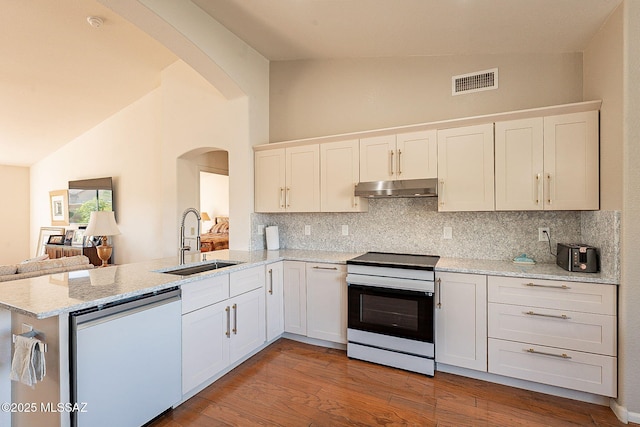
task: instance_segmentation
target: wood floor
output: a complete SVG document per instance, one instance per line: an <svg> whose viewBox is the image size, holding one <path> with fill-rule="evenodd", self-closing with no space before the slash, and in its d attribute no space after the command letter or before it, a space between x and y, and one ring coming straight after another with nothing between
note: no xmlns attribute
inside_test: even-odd
<svg viewBox="0 0 640 427"><path fill-rule="evenodd" d="M157 427L249 426L254 425L277 426L543 426L623 426L608 407L585 403L536 393L439 372L433 378L355 360L348 359L344 351L311 346L282 338L177 408L153 422L150 426Z"/></svg>

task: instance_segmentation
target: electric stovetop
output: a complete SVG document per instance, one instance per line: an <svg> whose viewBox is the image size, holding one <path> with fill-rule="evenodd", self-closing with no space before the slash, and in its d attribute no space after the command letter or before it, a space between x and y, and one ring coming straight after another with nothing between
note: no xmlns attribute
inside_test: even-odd
<svg viewBox="0 0 640 427"><path fill-rule="evenodd" d="M381 252L368 252L360 256L346 261L347 264L398 268L413 269L429 270L433 271L439 259L439 256L428 255L410 254L387 253Z"/></svg>

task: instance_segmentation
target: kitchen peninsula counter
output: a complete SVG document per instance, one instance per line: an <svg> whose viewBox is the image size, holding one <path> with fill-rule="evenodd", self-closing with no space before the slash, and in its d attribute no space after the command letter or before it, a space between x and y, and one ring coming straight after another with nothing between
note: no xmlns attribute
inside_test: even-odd
<svg viewBox="0 0 640 427"><path fill-rule="evenodd" d="M179 267L178 257L172 257L149 261L55 274L4 282L0 283L0 308L39 319L43 319L70 312L118 301L199 280L203 278L237 271L259 265L286 259L296 261L341 263L362 253L298 250L258 251L244 251L224 250L186 255L184 267L210 262L214 260L238 262L237 265L187 276L161 273Z"/></svg>

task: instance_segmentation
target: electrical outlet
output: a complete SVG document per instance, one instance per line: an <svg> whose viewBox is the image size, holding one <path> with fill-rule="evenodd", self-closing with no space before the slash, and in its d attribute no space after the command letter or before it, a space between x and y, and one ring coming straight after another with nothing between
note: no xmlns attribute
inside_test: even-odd
<svg viewBox="0 0 640 427"><path fill-rule="evenodd" d="M190 235L193 236L195 235L195 227L191 227L190 230Z"/></svg>
<svg viewBox="0 0 640 427"><path fill-rule="evenodd" d="M260 224L257 226L258 230L258 235L264 235L265 231L265 226L264 224Z"/></svg>
<svg viewBox="0 0 640 427"><path fill-rule="evenodd" d="M539 228L538 229L538 241L547 242L550 238L550 228L548 227L541 227Z"/></svg>
<svg viewBox="0 0 640 427"><path fill-rule="evenodd" d="M452 227L446 226L443 229L443 239L452 239Z"/></svg>
<svg viewBox="0 0 640 427"><path fill-rule="evenodd" d="M342 236L348 236L349 234L349 229L348 225L342 225Z"/></svg>
<svg viewBox="0 0 640 427"><path fill-rule="evenodd" d="M311 229L310 225L305 225L304 228L304 234L308 236L311 235Z"/></svg>

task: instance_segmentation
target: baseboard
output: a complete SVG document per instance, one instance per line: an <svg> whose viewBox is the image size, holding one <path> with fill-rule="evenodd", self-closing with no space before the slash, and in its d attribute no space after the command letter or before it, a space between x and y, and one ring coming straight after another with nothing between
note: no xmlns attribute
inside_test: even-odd
<svg viewBox="0 0 640 427"><path fill-rule="evenodd" d="M572 390L559 387L542 384L503 376L486 372L482 372L454 366L437 363L436 368L436 372L445 372L495 383L518 388L565 398L606 406L610 406L610 398L590 393Z"/></svg>
<svg viewBox="0 0 640 427"><path fill-rule="evenodd" d="M618 403L615 399L611 399L610 401L610 405L609 405L611 409L619 420L625 424L629 422L629 414L626 408L618 404Z"/></svg>
<svg viewBox="0 0 640 427"><path fill-rule="evenodd" d="M342 350L346 350L346 344L338 343L333 342L329 341L306 337L301 335L286 332L282 334L282 338L285 338L304 343L317 346Z"/></svg>

